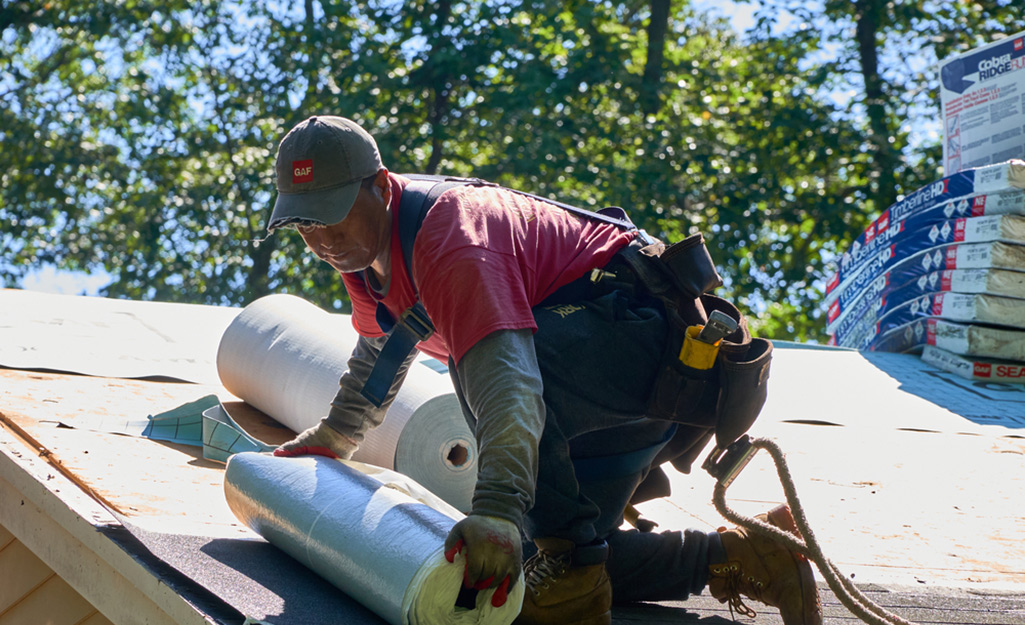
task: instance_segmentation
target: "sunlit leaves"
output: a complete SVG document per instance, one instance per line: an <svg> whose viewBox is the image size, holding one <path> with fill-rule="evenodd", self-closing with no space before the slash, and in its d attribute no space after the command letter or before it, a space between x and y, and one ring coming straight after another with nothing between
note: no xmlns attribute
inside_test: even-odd
<svg viewBox="0 0 1025 625"><path fill-rule="evenodd" d="M296 233L281 232L265 240L265 221L275 198L273 163L278 141L290 127L314 113L353 117L376 135L386 165L393 171L474 175L592 208L621 204L640 226L669 241L702 231L726 280L726 293L751 312L755 327L771 337L822 338L819 300L829 261L880 209L881 172L857 111L863 99L858 83L844 79L856 66L820 62L826 46L848 45L852 2L826 2L826 21L804 2L767 2L757 15L761 28L743 40L723 22L695 13L686 2L671 2L660 72L652 74L647 50L652 4L649 0L443 0L265 3L250 0L50 1L44 4L18 2L0 9L0 212L3 223L1 270L8 285L41 259L68 268L103 267L115 277L107 295L237 305L269 292L292 291L330 308L347 305L339 277L308 253ZM881 32L901 37L930 31L937 55L979 43L958 38L982 20L984 34L1008 19L1009 5L999 0L972 3L886 3ZM889 65L887 95L910 99L887 113L892 144L899 152L909 132L899 117L931 90L893 79ZM896 173L903 192L934 174L931 157L906 163ZM780 14L778 5L787 5L799 18L785 32L767 28Z"/></svg>

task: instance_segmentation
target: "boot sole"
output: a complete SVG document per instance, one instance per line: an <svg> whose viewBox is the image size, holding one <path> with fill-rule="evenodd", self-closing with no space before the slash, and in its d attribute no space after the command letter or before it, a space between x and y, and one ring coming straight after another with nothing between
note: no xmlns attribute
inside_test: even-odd
<svg viewBox="0 0 1025 625"><path fill-rule="evenodd" d="M822 618L820 601L809 561L803 554L793 553L798 565L803 601L803 613L799 622L793 617L797 615L784 615L783 619L785 623L798 622L804 625L822 625ZM791 511L787 505L783 504L770 511L767 515L769 522L776 527L793 535L803 540L803 536L797 527Z"/></svg>
<svg viewBox="0 0 1025 625"><path fill-rule="evenodd" d="M559 621L559 625L611 625L612 621L611 610L602 614L588 617L581 620L567 621ZM519 617L512 625L517 625L521 623Z"/></svg>
<svg viewBox="0 0 1025 625"><path fill-rule="evenodd" d="M567 622L566 625L611 625L612 619L610 610L604 614L591 617L581 620Z"/></svg>

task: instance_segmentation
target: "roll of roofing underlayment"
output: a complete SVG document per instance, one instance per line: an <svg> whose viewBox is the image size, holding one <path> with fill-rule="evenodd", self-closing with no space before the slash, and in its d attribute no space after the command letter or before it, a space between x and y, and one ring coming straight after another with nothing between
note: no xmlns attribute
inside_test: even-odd
<svg viewBox="0 0 1025 625"><path fill-rule="evenodd" d="M242 310L224 333L217 351L217 369L225 389L298 433L316 424L326 413L339 388L338 382L358 338L348 316L331 314L298 297L280 294L260 298ZM353 460L392 469L409 476L464 513L468 511L476 478L477 454L475 439L465 420L447 374L422 359L413 364L382 425L368 432Z"/></svg>
<svg viewBox="0 0 1025 625"><path fill-rule="evenodd" d="M225 474L225 493L230 509L242 522L393 625L452 624L506 625L515 619L522 603L524 585L522 577L513 587L504 605L492 607L493 589L461 595L464 562L461 553L450 564L443 553L445 536L461 515L453 510L443 514L444 504L430 506L418 500L417 485L384 471L370 478L351 463L315 456L288 458L249 452L230 457Z"/></svg>

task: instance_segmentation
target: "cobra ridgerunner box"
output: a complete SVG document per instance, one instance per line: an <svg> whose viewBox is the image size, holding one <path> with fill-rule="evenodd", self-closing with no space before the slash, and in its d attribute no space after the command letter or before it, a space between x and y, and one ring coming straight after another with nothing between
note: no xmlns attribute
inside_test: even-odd
<svg viewBox="0 0 1025 625"><path fill-rule="evenodd" d="M1025 31L946 60L940 63L942 117L944 125L943 158L944 171L947 175L960 171L1018 158L1025 158L1025 104L1022 99L1025 92Z"/></svg>

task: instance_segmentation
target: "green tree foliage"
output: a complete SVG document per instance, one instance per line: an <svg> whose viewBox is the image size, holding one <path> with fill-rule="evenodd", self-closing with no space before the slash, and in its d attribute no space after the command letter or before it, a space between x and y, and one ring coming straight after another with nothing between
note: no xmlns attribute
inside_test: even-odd
<svg viewBox="0 0 1025 625"><path fill-rule="evenodd" d="M266 166L277 127L268 125L252 93L258 89L260 73L238 69L233 51L218 52L238 31L226 6L189 2L59 2L14 4L4 10L0 85L3 188L0 210L4 223L4 259L9 283L39 260L68 268L102 267L118 278L105 290L108 295L176 301L238 302L243 292L260 293L267 267L248 284L246 269L259 266L260 254L250 242L262 233L262 219L251 210L255 203L269 201L272 180Z"/></svg>
<svg viewBox="0 0 1025 625"><path fill-rule="evenodd" d="M268 292L295 292L323 306L345 310L348 301L337 275L306 252L296 234L286 231L265 239L264 224L275 197L273 164L277 142L292 125L315 113L352 116L375 134L389 169L474 175L586 206L621 205L649 232L669 240L703 231L727 282L727 293L749 309L761 334L778 338L823 339L819 305L829 262L887 201L935 174L931 159L909 164L900 120L915 85L891 79L883 53L877 65L880 89L859 99L860 112L827 95L855 66L828 66L815 62L829 41L848 46L921 32L924 23L962 32L974 28L973 5L985 8L983 37L1001 29L1009 9L997 0L934 12L927 3L827 2L816 19L828 26L859 23L870 8L876 28L860 40L838 26L773 32L767 26L781 10L804 11L804 6L769 5L761 15L766 27L747 40L680 0L476 0L268 3L245 0L78 0L0 4L0 276L9 287L42 261L69 269L103 268L114 276L104 295L240 306ZM977 42L950 37L929 42L940 55Z"/></svg>

